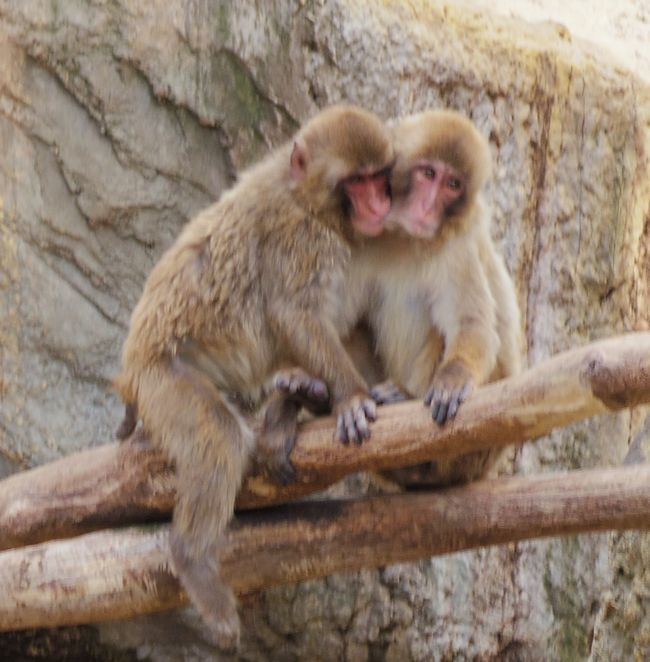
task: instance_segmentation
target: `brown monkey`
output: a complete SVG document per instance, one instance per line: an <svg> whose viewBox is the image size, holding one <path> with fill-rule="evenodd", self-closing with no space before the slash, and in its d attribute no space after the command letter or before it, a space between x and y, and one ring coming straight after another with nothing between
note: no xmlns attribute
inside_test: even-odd
<svg viewBox="0 0 650 662"><path fill-rule="evenodd" d="M254 407L269 376L282 365L299 365L325 382L341 424L341 437L356 440L366 437L376 409L364 381L339 340L356 320L356 314L341 305L352 248L360 237L376 235L389 208L388 175L394 157L387 129L375 115L353 107L338 106L325 110L305 125L292 141L243 174L238 183L217 202L192 220L151 272L132 317L122 356L122 371L114 383L127 407L122 433L131 431L139 414L149 437L175 461L178 485L170 539L171 556L182 585L204 619L213 641L222 648L235 648L240 634L234 595L219 577L217 554L219 540L233 512L234 502L254 444L253 432L242 413Z"/></svg>
<svg viewBox="0 0 650 662"><path fill-rule="evenodd" d="M489 214L480 193L490 174L491 162L488 144L468 119L452 111L427 111L402 120L393 130L396 160L391 177L393 204L385 224L388 231L376 240L367 244L353 267L374 283L366 315L376 343L374 349L388 378L410 396L424 397L433 417L440 425L455 416L459 406L476 385L518 373L521 357L520 322L514 287L490 236ZM496 453L475 453L462 458L391 473L402 482L426 481L431 484L446 484L470 480L483 474L497 457ZM403 398L395 389L388 393L380 385L371 391L380 402ZM308 384L304 379L301 394L308 394ZM353 271L352 280L360 280Z"/></svg>

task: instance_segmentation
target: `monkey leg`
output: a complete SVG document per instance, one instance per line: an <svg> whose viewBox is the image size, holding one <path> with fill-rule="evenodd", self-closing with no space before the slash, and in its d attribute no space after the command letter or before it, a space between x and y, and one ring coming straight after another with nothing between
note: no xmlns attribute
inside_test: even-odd
<svg viewBox="0 0 650 662"><path fill-rule="evenodd" d="M295 368L278 373L275 379L275 391L267 400L261 429L258 436L255 457L257 468L285 485L295 480L295 471L289 459L296 440L299 414L303 407L315 415L327 414L331 409L329 391L325 382L310 375L300 368Z"/></svg>
<svg viewBox="0 0 650 662"><path fill-rule="evenodd" d="M370 395L376 403L382 405L405 401L409 398L409 395L400 389L394 382L388 380L374 385L370 390Z"/></svg>
<svg viewBox="0 0 650 662"><path fill-rule="evenodd" d="M182 586L201 617L208 631L206 639L224 652L235 652L239 646L240 628L236 599L231 589L221 578L217 559L218 545L214 545L212 552L201 558L193 558L189 550L190 546L176 527L172 525L170 536L170 549L173 565Z"/></svg>
<svg viewBox="0 0 650 662"><path fill-rule="evenodd" d="M279 392L275 392L268 399L265 408L262 425L258 435L254 461L257 469L282 484L289 484L295 480L295 470L289 458L291 452L295 444L297 434L298 418L301 407L299 403Z"/></svg>
<svg viewBox="0 0 650 662"><path fill-rule="evenodd" d="M220 577L218 553L223 533L232 516L235 502L254 442L253 433L233 404L199 371L177 359L170 363L158 363L145 369L139 379L139 408L145 428L150 431L153 442L161 445L175 463L177 479L177 499L174 510L170 539L171 558L181 584L206 625L210 641L223 650L234 650L239 645L240 627L234 595Z"/></svg>

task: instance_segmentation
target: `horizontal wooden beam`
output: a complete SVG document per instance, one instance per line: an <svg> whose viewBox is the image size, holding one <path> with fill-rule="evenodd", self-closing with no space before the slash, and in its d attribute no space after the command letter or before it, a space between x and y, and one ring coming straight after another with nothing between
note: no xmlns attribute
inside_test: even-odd
<svg viewBox="0 0 650 662"><path fill-rule="evenodd" d="M221 557L223 575L240 595L275 585L328 575L335 572L416 560L466 549L546 536L612 529L650 528L650 464L622 468L578 471L479 482L434 493L412 493L356 500L306 502L238 515L230 529ZM72 539L50 542L0 553L0 630L8 630L76 624L133 616L179 606L187 601L170 569L167 525L96 532Z"/></svg>
<svg viewBox="0 0 650 662"><path fill-rule="evenodd" d="M462 406L455 420L441 428L433 423L426 407L415 401L380 408L379 417L372 429L372 438L361 446L345 446L335 441L333 419L323 418L304 424L291 457L298 480L292 486L277 485L260 476L249 476L237 502L240 509L281 503L322 489L349 473L361 470L399 468L421 462L534 439L564 425L607 411L650 402L650 333L642 332L608 339L562 353L533 367L516 377L481 388ZM0 550L54 538L74 535L100 528L165 518L172 509L175 495L173 473L160 454L144 443L114 443L77 453L52 463L0 480Z"/></svg>

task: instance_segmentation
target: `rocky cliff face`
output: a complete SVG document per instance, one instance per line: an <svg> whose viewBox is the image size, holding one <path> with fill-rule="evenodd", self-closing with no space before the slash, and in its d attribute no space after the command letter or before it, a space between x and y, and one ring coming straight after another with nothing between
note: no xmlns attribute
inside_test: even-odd
<svg viewBox="0 0 650 662"><path fill-rule="evenodd" d="M205 0L109 1L1 0L0 5L0 329L0 476L110 438L121 410L109 388L130 313L148 271L185 222L232 183L237 171L286 137L316 109L341 100L361 104L388 118L440 105L465 112L489 139L496 167L490 195L494 210L494 233L518 286L530 363L568 347L627 330L648 328L650 272L647 252L650 234L650 90L647 84L556 24L532 25L436 0L219 2ZM650 656L649 543L647 536L601 534L508 546L278 588L243 606L245 659L513 659L643 659ZM522 473L621 463L644 411L602 417L558 432L513 454L512 469ZM200 659L211 654L186 625L190 612L100 626L101 638L154 659Z"/></svg>

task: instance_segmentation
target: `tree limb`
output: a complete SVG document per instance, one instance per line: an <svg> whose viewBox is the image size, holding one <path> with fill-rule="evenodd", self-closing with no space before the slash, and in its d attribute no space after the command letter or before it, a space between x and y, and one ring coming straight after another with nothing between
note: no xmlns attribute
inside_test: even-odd
<svg viewBox="0 0 650 662"><path fill-rule="evenodd" d="M434 493L412 493L356 500L302 502L263 512L242 513L232 524L221 556L223 575L240 595L279 584L328 575L334 572L415 560L456 551L538 537L608 529L650 528L650 464L603 470L586 470L479 482ZM0 631L81 623L126 617L177 607L187 601L170 570L166 525L107 531L0 553Z"/></svg>
<svg viewBox="0 0 650 662"><path fill-rule="evenodd" d="M650 402L650 333L642 332L608 339L560 354L537 365L516 377L481 388L462 406L455 420L442 428L432 423L428 410L419 402L408 402L382 408L372 430L372 439L361 446L344 446L334 440L334 424L329 417L305 423L291 457L297 473L297 483L286 487L272 483L261 476L249 477L238 499L238 508L265 506L283 502L324 488L349 473L360 470L394 468L536 438L557 428L600 413ZM158 452L142 444L111 444L78 453L0 481L0 549L86 532L97 528L164 518L171 510L174 502L174 474Z"/></svg>

